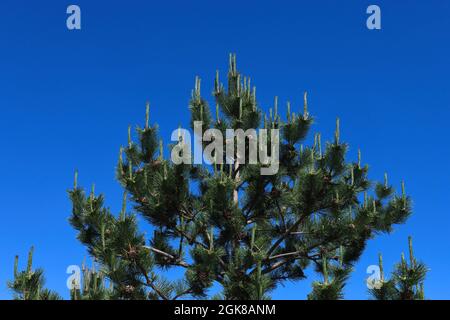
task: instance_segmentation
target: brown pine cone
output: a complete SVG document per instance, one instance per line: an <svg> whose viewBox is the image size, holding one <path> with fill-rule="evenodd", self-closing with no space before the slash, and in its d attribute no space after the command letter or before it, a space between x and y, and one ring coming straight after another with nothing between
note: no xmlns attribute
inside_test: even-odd
<svg viewBox="0 0 450 320"><path fill-rule="evenodd" d="M126 293L130 294L133 293L135 288L131 285L126 285L124 289Z"/></svg>
<svg viewBox="0 0 450 320"><path fill-rule="evenodd" d="M203 271L199 271L197 275L200 281L202 282L206 282L208 279L209 278L208 273Z"/></svg>
<svg viewBox="0 0 450 320"><path fill-rule="evenodd" d="M133 260L137 258L138 254L138 250L137 248L133 246L133 247L130 245L128 250L126 252L126 257L129 259Z"/></svg>
<svg viewBox="0 0 450 320"><path fill-rule="evenodd" d="M148 201L146 197L142 197L138 200L142 203L148 203Z"/></svg>

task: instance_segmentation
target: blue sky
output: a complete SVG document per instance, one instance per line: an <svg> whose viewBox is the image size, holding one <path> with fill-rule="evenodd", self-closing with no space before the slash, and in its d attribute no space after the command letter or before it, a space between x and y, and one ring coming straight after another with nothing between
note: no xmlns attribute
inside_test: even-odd
<svg viewBox="0 0 450 320"><path fill-rule="evenodd" d="M450 264L450 213L448 209L450 170L450 150L448 141L450 52L450 2L446 1L188 1L48 1L2 0L0 4L0 169L0 299L11 298L5 282L12 277L14 255L19 254L23 267L28 247L35 245L35 266L45 266L48 286L67 296L66 282L68 265L81 263L86 254L68 223L70 204L66 192L71 186L75 167L80 171L80 183L87 187L95 182L97 190L105 194L108 205L118 212L121 200L121 190L113 176L120 145L126 143L126 126L144 123L145 101L152 102L151 119L160 125L161 135L167 143L172 129L189 124L188 101L195 75L201 76L203 92L212 91L215 69L226 72L228 52L236 52L238 59L238 68L251 77L257 88L259 104L268 109L276 94L283 104L290 99L294 109L300 108L303 90L309 91L310 112L317 118L313 131L320 131L323 137L332 138L335 118L341 117L341 138L350 144L349 158L356 158L356 149L361 148L364 162L370 165L370 178L382 180L385 170L398 189L403 178L414 203L414 214L405 225L396 227L392 234L380 236L370 242L346 289L346 298L367 299L365 280L367 265L376 264L378 252L382 251L388 271L407 248L407 235L413 235L416 255L430 267L425 287L427 297L434 299L450 299L450 279L447 275ZM287 284L272 294L274 298L303 299L310 290L310 280ZM74 3L82 8L82 31L69 31L66 27L66 7ZM369 31L366 27L366 7L371 4L380 5L382 15L382 30Z"/></svg>

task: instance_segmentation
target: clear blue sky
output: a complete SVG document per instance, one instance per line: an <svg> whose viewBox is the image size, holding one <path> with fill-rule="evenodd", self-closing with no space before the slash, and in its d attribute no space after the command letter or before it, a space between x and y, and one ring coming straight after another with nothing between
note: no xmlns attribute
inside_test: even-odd
<svg viewBox="0 0 450 320"><path fill-rule="evenodd" d="M406 224L395 228L393 234L373 239L358 264L346 291L346 298L367 299L365 283L367 265L377 263L377 252L383 252L387 270L399 259L401 251L407 250L407 235L413 235L416 254L430 267L425 289L428 298L450 298L450 253L449 170L450 156L448 125L450 114L450 38L449 1L198 1L73 1L82 9L82 31L68 31L65 24L68 1L48 1L1 0L0 5L0 217L0 298L11 298L5 282L12 277L14 255L19 254L23 267L28 247L35 245L35 265L45 267L48 286L66 295L66 266L81 263L86 254L68 223L71 206L65 191L71 187L75 167L80 170L80 183L88 187L95 181L97 191L105 193L107 203L114 211L120 207L121 191L113 176L120 144L126 143L127 125L143 124L146 99L152 103L151 120L159 123L162 137L168 142L171 133L180 123L187 127L189 122L187 105L195 74L201 76L203 92L211 92L215 69L226 72L228 52L237 52L239 69L251 77L257 88L259 102L264 107L270 106L276 94L282 103L289 99L296 108L300 108L303 90L308 90L311 113L317 118L313 130L331 139L336 116L340 116L342 138L351 145L349 156L355 158L357 147L361 148L364 162L370 165L370 178L382 180L385 170L398 188L405 178L407 191L414 200L414 214ZM303 299L310 290L310 280L289 284L274 293L273 298ZM366 7L377 3L382 9L382 31L371 31L366 28Z"/></svg>

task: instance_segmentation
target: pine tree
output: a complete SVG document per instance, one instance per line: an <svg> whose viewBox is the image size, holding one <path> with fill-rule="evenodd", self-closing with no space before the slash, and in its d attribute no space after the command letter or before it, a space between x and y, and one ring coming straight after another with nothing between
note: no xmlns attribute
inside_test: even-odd
<svg viewBox="0 0 450 320"><path fill-rule="evenodd" d="M59 295L53 292L48 289L44 288L45 282L43 269L39 269L33 270L32 267L34 249L32 246L28 255L27 268L23 271L18 271L19 256L15 256L14 273L14 279L7 284L9 289L13 291L13 296L15 300L58 300L62 298Z"/></svg>
<svg viewBox="0 0 450 320"><path fill-rule="evenodd" d="M409 265L406 260L403 252L401 255L401 261L396 265L392 274L391 279L385 279L383 268L383 261L380 253L379 257L380 279L378 285L368 291L375 300L425 300L424 289L424 282L427 271L426 266L422 263L417 261L413 254L412 239L411 237L408 238L409 250Z"/></svg>
<svg viewBox="0 0 450 320"><path fill-rule="evenodd" d="M116 177L124 189L122 210L115 215L104 204L103 195L96 195L94 186L89 194L78 186L77 172L73 189L68 192L73 205L70 223L76 229L78 238L98 264L98 272L88 279L87 290L72 292L72 298L113 299L175 299L183 297L205 298L215 282L223 289L214 299L269 299L271 291L287 280L297 281L305 278L304 270L313 264L324 279L323 283L314 283L309 299L339 299L343 297L343 288L353 265L360 257L368 240L380 233L391 231L394 224L403 223L411 213L411 204L402 184L402 194L396 195L386 176L384 184L371 182L368 178L368 166L362 166L360 151L356 162L346 162L348 145L341 140L339 118L337 122L334 138L322 148L321 135L316 132L313 145L309 147L303 145L314 119L308 112L307 96L305 92L302 112L292 112L288 101L286 120L280 118L277 96L268 116L262 111L256 97L256 88L251 86L250 79L238 73L235 54L230 56L226 88L221 82L217 71L213 91L216 107L214 119L207 101L201 94L201 81L197 76L189 105L192 129L197 121L202 121L202 131L213 127L226 135L226 129L242 129L259 128L280 130L279 171L272 175L260 175L265 164L248 164L248 156L233 153L231 163L227 163L224 154L214 152L211 165L177 164L164 158L163 144L158 136L158 127L149 123L150 112L148 103L144 127L137 127L137 143L132 138L132 129L128 128L128 145L120 148ZM177 280L165 278L160 270L185 269L184 276ZM138 229L137 216L143 217L151 226L153 234L149 237ZM180 133L179 145L186 143ZM103 279L111 284L106 291ZM230 142L236 147L237 140L233 137ZM133 204L128 209L127 201Z"/></svg>

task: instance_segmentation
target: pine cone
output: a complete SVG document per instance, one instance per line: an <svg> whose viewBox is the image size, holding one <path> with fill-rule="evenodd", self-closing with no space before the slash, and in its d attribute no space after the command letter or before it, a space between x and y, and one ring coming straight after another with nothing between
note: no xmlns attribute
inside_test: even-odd
<svg viewBox="0 0 450 320"><path fill-rule="evenodd" d="M209 278L209 276L207 272L203 271L199 271L197 274L198 278L201 282L207 282Z"/></svg>
<svg viewBox="0 0 450 320"><path fill-rule="evenodd" d="M130 245L128 250L126 252L126 257L131 260L133 260L137 258L138 254L138 250L137 248L133 246L133 247Z"/></svg>
<svg viewBox="0 0 450 320"><path fill-rule="evenodd" d="M126 285L124 289L126 293L130 294L134 292L135 288L131 285Z"/></svg>
<svg viewBox="0 0 450 320"><path fill-rule="evenodd" d="M142 197L138 200L142 203L148 203L148 201L146 197Z"/></svg>

